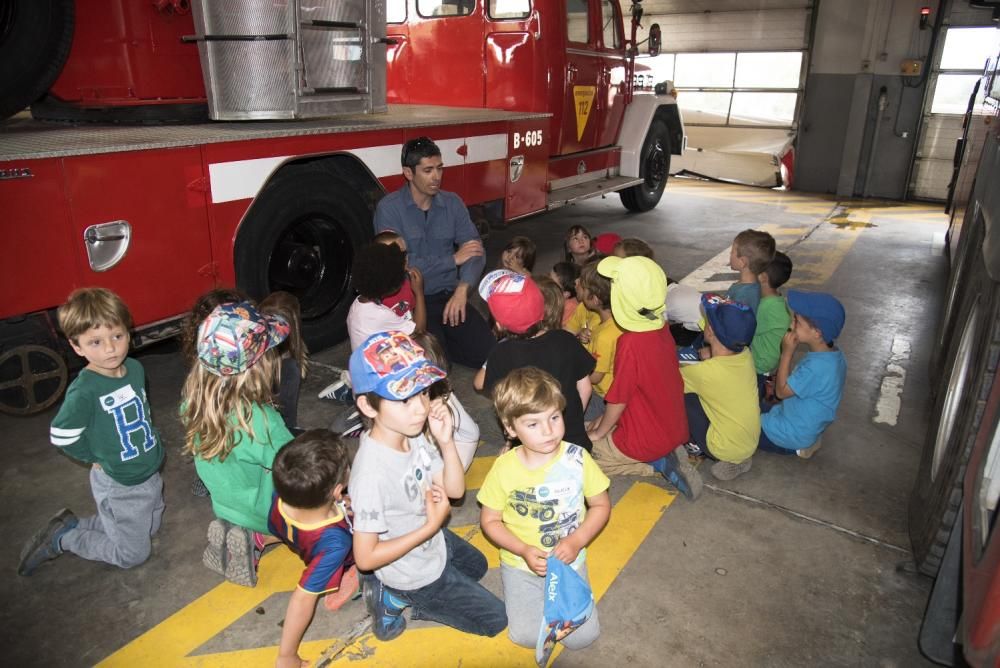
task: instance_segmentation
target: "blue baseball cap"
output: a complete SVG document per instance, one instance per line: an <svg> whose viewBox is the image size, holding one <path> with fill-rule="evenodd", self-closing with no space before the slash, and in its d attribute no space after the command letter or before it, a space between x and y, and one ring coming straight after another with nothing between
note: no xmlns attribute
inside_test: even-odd
<svg viewBox="0 0 1000 668"><path fill-rule="evenodd" d="M535 658L538 665L542 667L546 666L556 644L585 623L592 616L595 605L593 593L589 584L571 565L566 564L554 556L548 556L544 584L544 596L543 615L536 646Z"/></svg>
<svg viewBox="0 0 1000 668"><path fill-rule="evenodd" d="M446 377L446 372L427 360L423 349L406 334L398 331L377 332L351 353L349 367L354 396L372 392L385 399L402 401L422 391L436 382Z"/></svg>
<svg viewBox="0 0 1000 668"><path fill-rule="evenodd" d="M733 301L720 295L712 293L707 293L700 298L706 318L718 340L728 349L734 352L740 352L751 343L756 329L756 318L751 308L743 303Z"/></svg>
<svg viewBox="0 0 1000 668"><path fill-rule="evenodd" d="M796 290L788 290L786 294L787 303L791 311L803 315L813 322L819 328L826 342L831 343L839 336L844 325L846 316L844 307L838 299L827 293Z"/></svg>

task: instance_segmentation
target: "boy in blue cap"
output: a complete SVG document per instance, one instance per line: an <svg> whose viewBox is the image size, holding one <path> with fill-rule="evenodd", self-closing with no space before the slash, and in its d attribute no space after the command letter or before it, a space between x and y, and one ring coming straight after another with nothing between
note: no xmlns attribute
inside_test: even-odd
<svg viewBox="0 0 1000 668"><path fill-rule="evenodd" d="M495 636L507 626L505 604L478 582L488 570L486 558L474 547L443 526L451 510L449 498L460 498L465 492L464 470L455 445L452 415L444 402L429 403L428 388L446 376L445 372L427 360L423 349L405 334L397 331L376 333L354 350L349 361L357 407L367 422L350 475L350 493L354 515L354 558L359 570L370 572L361 576L365 603L373 619L373 633L382 642L395 638L405 630L404 607L412 606L414 619L433 620L465 632L486 636ZM433 442L423 434L428 426Z"/></svg>
<svg viewBox="0 0 1000 668"><path fill-rule="evenodd" d="M832 295L825 293L789 290L787 294L788 305L793 314L792 329L783 337L775 385L775 396L782 401L762 413L759 449L782 454L796 454L808 459L819 449L822 432L834 420L841 398L846 375L846 358L834 344L845 323L844 306ZM798 344L806 345L809 351L792 372L792 357Z"/></svg>
<svg viewBox="0 0 1000 668"><path fill-rule="evenodd" d="M713 294L706 294L700 299L705 316L704 338L711 356L702 362L683 366L680 370L684 385L686 411L690 433L689 451L716 460L710 470L720 480L730 480L750 470L760 434L760 414L755 369L749 346L756 328L756 320L750 306Z"/></svg>

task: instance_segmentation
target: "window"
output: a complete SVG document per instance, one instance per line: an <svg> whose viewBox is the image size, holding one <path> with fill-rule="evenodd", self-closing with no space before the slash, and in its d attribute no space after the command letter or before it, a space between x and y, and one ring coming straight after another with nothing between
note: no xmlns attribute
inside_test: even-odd
<svg viewBox="0 0 1000 668"><path fill-rule="evenodd" d="M969 100L976 83L980 79L988 59L995 58L1000 47L1000 31L993 27L980 27L962 28L956 27L947 29L931 105L931 114L965 114L968 108ZM986 91L981 90L974 105L981 110Z"/></svg>
<svg viewBox="0 0 1000 668"><path fill-rule="evenodd" d="M652 69L656 82L670 80L678 90L678 102L687 124L780 127L793 127L798 104L804 51L783 52L721 52L664 54L638 61Z"/></svg>
<svg viewBox="0 0 1000 668"><path fill-rule="evenodd" d="M406 19L406 0L387 0L386 7L386 22L390 24L397 24L404 23Z"/></svg>
<svg viewBox="0 0 1000 668"><path fill-rule="evenodd" d="M616 6L608 0L602 0L601 4L603 40L603 46L608 49L621 49L621 35L620 30L623 24L616 11Z"/></svg>
<svg viewBox="0 0 1000 668"><path fill-rule="evenodd" d="M424 17L435 17L466 16L472 14L475 7L475 0L417 0L417 10L420 15Z"/></svg>
<svg viewBox="0 0 1000 668"><path fill-rule="evenodd" d="M529 0L489 0L488 7L488 14L491 19L525 19L530 15L531 7Z"/></svg>
<svg viewBox="0 0 1000 668"><path fill-rule="evenodd" d="M589 42L589 4L587 0L567 0L566 4L567 20L567 36L569 42L583 43L585 44Z"/></svg>

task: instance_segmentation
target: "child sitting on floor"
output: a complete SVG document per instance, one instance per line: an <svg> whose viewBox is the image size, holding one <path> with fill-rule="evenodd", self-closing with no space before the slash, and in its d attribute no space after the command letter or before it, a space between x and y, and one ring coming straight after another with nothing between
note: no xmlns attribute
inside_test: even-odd
<svg viewBox="0 0 1000 668"><path fill-rule="evenodd" d="M775 240L769 233L751 229L747 229L739 233L733 241L730 253L730 268L739 272L740 278L729 287L728 295L731 300L746 304L756 313L761 297L761 291L758 277L767 267L775 254Z"/></svg>
<svg viewBox="0 0 1000 668"><path fill-rule="evenodd" d="M612 317L610 291L611 293L611 281L597 272L597 263L590 263L582 268L580 279L581 293L585 307L599 316L601 322L592 330L590 341L584 346L595 359L595 367L589 378L594 390L584 416L585 421L594 420L604 412L605 404L604 397L612 385L615 354L618 340L623 332Z"/></svg>
<svg viewBox="0 0 1000 668"><path fill-rule="evenodd" d="M775 382L775 397L781 401L773 406L766 406L761 418L761 432L759 449L782 454L795 454L808 459L819 449L823 432L835 418L842 395L847 366L845 356L834 344L844 325L845 311L838 299L825 293L790 290L786 293L788 305L793 315L792 329L784 335ZM808 352L792 372L791 365L794 352L799 343L807 346Z"/></svg>
<svg viewBox="0 0 1000 668"><path fill-rule="evenodd" d="M397 302L396 307L391 308L384 303L385 298L398 294L408 276L405 253L395 244L372 243L359 251L353 266L352 283L358 294L347 315L347 324L352 351L371 335L383 331L400 331L409 334L426 329L426 317L422 286L417 275L409 276L415 301L411 312L405 301Z"/></svg>
<svg viewBox="0 0 1000 668"><path fill-rule="evenodd" d="M776 370L780 356L781 341L791 324L791 318L784 298L778 290L790 277L792 269L792 262L786 254L778 251L765 271L761 272L759 276L762 297L757 312L757 326L751 346L751 350L758 379L758 387L762 399L765 378Z"/></svg>
<svg viewBox="0 0 1000 668"><path fill-rule="evenodd" d="M347 448L336 434L327 430L318 429L304 432L277 453L272 470L275 492L271 505L268 522L269 531L300 557L306 566L290 598L282 627L277 668L299 668L308 663L299 656L299 645L314 615L317 599L322 596L327 610L338 610L358 589L357 569L353 566L351 524L344 501L350 469L350 459Z"/></svg>
<svg viewBox="0 0 1000 668"><path fill-rule="evenodd" d="M297 420L298 405L301 383L306 378L308 367L308 350L303 338L300 307L298 298L286 291L277 291L270 294L259 303L259 310L264 315L277 315L285 319L290 328L288 336L277 348L281 358L278 383L276 387L277 407L290 432L295 433L299 432Z"/></svg>
<svg viewBox="0 0 1000 668"><path fill-rule="evenodd" d="M563 292L564 302L564 308L561 320L561 326L565 326L573 315L577 308L579 303L576 297L576 282L579 277L579 266L573 263L564 261L555 264L549 275L551 279L557 283Z"/></svg>
<svg viewBox="0 0 1000 668"><path fill-rule="evenodd" d="M502 251L501 258L501 268L509 270L524 275L530 275L534 267L536 252L536 245L529 237L519 235L512 238Z"/></svg>

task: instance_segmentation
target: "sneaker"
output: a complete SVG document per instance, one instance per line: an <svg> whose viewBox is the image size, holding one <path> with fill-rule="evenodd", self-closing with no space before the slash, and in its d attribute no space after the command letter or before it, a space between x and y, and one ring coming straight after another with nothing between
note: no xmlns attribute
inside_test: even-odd
<svg viewBox="0 0 1000 668"><path fill-rule="evenodd" d="M699 350L691 346L686 346L678 349L677 348L678 362L682 364L688 364L700 362L702 361Z"/></svg>
<svg viewBox="0 0 1000 668"><path fill-rule="evenodd" d="M225 578L228 559L228 553L226 545L226 536L232 525L225 520L215 519L209 524L207 535L208 545L204 551L202 561L207 568Z"/></svg>
<svg viewBox="0 0 1000 668"><path fill-rule="evenodd" d="M689 442L682 445L689 457L703 458L707 455L698 444L694 442Z"/></svg>
<svg viewBox="0 0 1000 668"><path fill-rule="evenodd" d="M354 399L350 382L349 372L345 371L341 371L339 379L324 388L318 394L318 398L330 399L342 404L348 405L353 403Z"/></svg>
<svg viewBox="0 0 1000 668"><path fill-rule="evenodd" d="M692 501L696 500L701 494L703 487L703 481L701 475L688 459L684 450L675 449L674 451L662 458L650 463L657 472L661 474L664 478L687 498Z"/></svg>
<svg viewBox="0 0 1000 668"><path fill-rule="evenodd" d="M210 492L201 479L197 477L191 482L190 489L193 496L200 497L210 497Z"/></svg>
<svg viewBox="0 0 1000 668"><path fill-rule="evenodd" d="M749 458L739 463L734 463L719 461L713 464L711 468L711 472L715 478L725 481L732 480L745 473L751 470L752 464L752 458Z"/></svg>
<svg viewBox="0 0 1000 668"><path fill-rule="evenodd" d="M405 629L407 620L401 615L407 604L391 594L374 574L364 574L362 578L363 596L367 610L372 619L372 628L374 636L381 641L388 641L398 637Z"/></svg>
<svg viewBox="0 0 1000 668"><path fill-rule="evenodd" d="M359 411L354 411L344 419L344 428L342 434L343 437L354 438L358 438L363 430L364 426Z"/></svg>
<svg viewBox="0 0 1000 668"><path fill-rule="evenodd" d="M798 450L797 453L798 457L805 459L811 458L822 446L822 436L820 436L812 445L806 448Z"/></svg>
<svg viewBox="0 0 1000 668"><path fill-rule="evenodd" d="M270 549L280 544L280 542L267 542L269 536L255 531L253 534L253 550L254 570L258 570L259 563L265 553Z"/></svg>
<svg viewBox="0 0 1000 668"><path fill-rule="evenodd" d="M72 511L64 508L59 511L49 519L45 527L38 531L24 546L20 554L20 559L17 571L19 575L30 576L42 563L56 558L64 552L59 543L64 534L78 525L78 519Z"/></svg>
<svg viewBox="0 0 1000 668"><path fill-rule="evenodd" d="M339 590L329 593L323 599L325 608L330 611L334 611L339 610L342 606L355 597L360 585L357 567L353 565L342 574Z"/></svg>
<svg viewBox="0 0 1000 668"><path fill-rule="evenodd" d="M239 526L232 525L226 536L226 547L227 555L224 575L227 580L235 584L247 587L254 587L257 582L257 573L254 555L252 531Z"/></svg>

